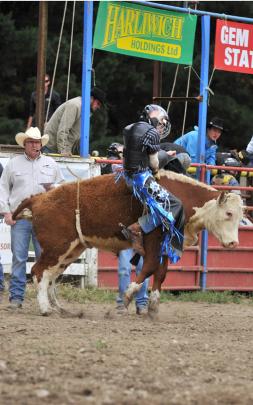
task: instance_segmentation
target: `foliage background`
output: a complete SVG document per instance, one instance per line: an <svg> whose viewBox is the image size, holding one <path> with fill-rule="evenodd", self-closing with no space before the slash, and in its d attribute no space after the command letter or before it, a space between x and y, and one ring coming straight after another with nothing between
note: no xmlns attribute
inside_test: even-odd
<svg viewBox="0 0 253 405"><path fill-rule="evenodd" d="M29 111L30 94L35 88L36 79L38 20L39 2L13 2L1 1L0 9L0 143L15 143L15 133L25 129ZM107 108L93 115L91 125L90 150L98 149L102 155L112 141L121 141L121 129L129 123L135 121L144 105L152 101L153 71L153 63L148 60L94 50L93 64L95 84L104 89L107 94ZM251 122L253 75L216 71L210 86L214 93L210 98L209 116L218 115L226 120L227 131L220 140L220 148L245 148L253 132ZM83 2L76 2L76 10L69 99L81 94ZM65 2L48 1L48 26L47 71L52 75ZM64 102L66 95L67 78L73 1L68 3L66 19L56 77L55 89L60 93ZM200 1L197 9L232 15L253 17L253 2L225 1L227 2L214 1L208 2ZM184 103L173 103L170 109L172 126L171 141L181 135L184 110ZM176 64L163 63L163 77L162 96L169 96L174 78ZM200 68L201 19L199 16L196 31L193 67L200 76ZM187 68L181 65L174 95L179 96L185 95L187 82ZM197 124L198 114L198 105L192 102L188 107L185 132ZM215 19L211 17L211 37L210 76L212 72L215 30ZM192 72L190 96L199 95L199 78ZM94 2L94 26L99 2ZM184 2L162 2L182 7Z"/></svg>

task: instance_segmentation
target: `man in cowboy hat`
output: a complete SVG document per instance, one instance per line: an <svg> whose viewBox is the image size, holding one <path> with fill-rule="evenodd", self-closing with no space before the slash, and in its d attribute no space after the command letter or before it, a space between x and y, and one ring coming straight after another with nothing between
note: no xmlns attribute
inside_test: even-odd
<svg viewBox="0 0 253 405"><path fill-rule="evenodd" d="M56 162L50 157L41 154L41 150L42 146L46 145L49 139L48 135L41 136L40 130L36 127L31 127L24 133L18 133L15 138L18 145L24 148L24 154L16 156L8 161L0 180L0 212L4 217L6 224L11 226L11 248L13 257L12 262L12 270L9 288L10 308L20 308L24 299L26 280L26 263L28 256L29 244L31 237L33 242L36 258L40 255L40 247L35 235L30 221L23 219L15 221L12 218L12 214L19 204L26 198L45 191L45 185L62 182L64 179Z"/></svg>
<svg viewBox="0 0 253 405"><path fill-rule="evenodd" d="M208 122L207 127L205 149L205 163L211 165L215 165L216 161L216 151L218 147L216 143L219 138L224 130L224 124L223 120L217 117L214 117ZM187 151L191 158L192 163L197 163L197 159L198 141L199 141L198 134L198 127L194 125L194 130L187 133L174 141L175 144L180 145Z"/></svg>
<svg viewBox="0 0 253 405"><path fill-rule="evenodd" d="M49 153L58 153L67 156L71 156L73 145L80 142L80 127L81 109L82 97L76 97L69 100L62 104L54 113L48 122L45 127L45 131L50 137L47 147L43 149L44 152ZM90 109L91 114L100 109L105 102L105 93L99 88L96 87L91 90Z"/></svg>

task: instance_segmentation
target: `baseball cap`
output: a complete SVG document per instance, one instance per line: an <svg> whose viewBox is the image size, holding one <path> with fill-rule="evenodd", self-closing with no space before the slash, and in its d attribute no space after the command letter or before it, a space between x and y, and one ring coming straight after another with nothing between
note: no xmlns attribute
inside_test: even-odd
<svg viewBox="0 0 253 405"><path fill-rule="evenodd" d="M220 131L224 131L224 121L221 119L217 117L214 117L208 122L207 127L209 128L213 127L222 130Z"/></svg>

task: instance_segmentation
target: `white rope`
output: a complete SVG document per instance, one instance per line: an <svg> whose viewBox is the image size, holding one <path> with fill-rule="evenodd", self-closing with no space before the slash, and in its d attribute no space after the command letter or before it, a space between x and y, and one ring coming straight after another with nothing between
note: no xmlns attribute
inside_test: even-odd
<svg viewBox="0 0 253 405"><path fill-rule="evenodd" d="M187 112L188 105L188 101L186 99L185 104L184 115L183 119L182 134L183 136L185 129L185 124ZM189 66L188 77L187 84L186 97L188 97L189 93L190 82L191 74L191 66Z"/></svg>
<svg viewBox="0 0 253 405"><path fill-rule="evenodd" d="M176 83L178 73L179 69L179 65L178 63L176 70L173 83L172 90L170 96L171 97L173 96ZM169 101L167 108L167 113L169 113L170 105L171 105L171 101Z"/></svg>
<svg viewBox="0 0 253 405"><path fill-rule="evenodd" d="M70 72L71 70L72 49L73 47L73 35L74 27L75 9L76 1L74 1L73 4L72 20L71 31L70 49L69 54L69 60L68 71L67 84L66 97L66 101L68 100L69 92Z"/></svg>
<svg viewBox="0 0 253 405"><path fill-rule="evenodd" d="M93 86L91 87L96 87L96 83L95 70L93 67L94 58L95 48L93 48L92 53L92 66L93 82Z"/></svg>
<svg viewBox="0 0 253 405"><path fill-rule="evenodd" d="M60 48L61 44L63 29L65 21L67 6L68 1L65 1L64 13L63 14L62 23L59 37L58 46L55 63L53 74L50 91L49 102L47 108L46 117L45 121L47 122L49 111L50 106L52 97L52 94L54 86L56 72L58 61Z"/></svg>
<svg viewBox="0 0 253 405"><path fill-rule="evenodd" d="M211 78L208 85L205 89L206 90L211 94L214 95L214 92L213 91L209 86L211 82L211 80L213 76L215 70L214 68L211 76ZM198 78L199 78L201 84L202 83L203 85L203 82L199 76L198 74L192 66L192 68L193 72L195 73Z"/></svg>
<svg viewBox="0 0 253 405"><path fill-rule="evenodd" d="M213 78L214 73L216 69L214 67L209 81L208 87L210 88L210 85Z"/></svg>

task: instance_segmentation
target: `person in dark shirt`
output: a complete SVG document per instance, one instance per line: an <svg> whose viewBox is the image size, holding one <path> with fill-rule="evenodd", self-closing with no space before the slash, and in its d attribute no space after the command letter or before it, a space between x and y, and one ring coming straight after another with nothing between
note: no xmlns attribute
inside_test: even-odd
<svg viewBox="0 0 253 405"><path fill-rule="evenodd" d="M59 93L53 90L52 93L49 109L48 114L48 116L46 117L48 106L50 98L50 83L51 85L50 77L47 73L45 76L45 122L46 122L50 119L54 112L61 104L61 99ZM28 130L31 126L36 127L36 120L35 116L36 110L36 91L31 94L30 104L30 108L28 120L27 124L27 128Z"/></svg>

